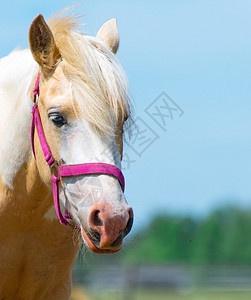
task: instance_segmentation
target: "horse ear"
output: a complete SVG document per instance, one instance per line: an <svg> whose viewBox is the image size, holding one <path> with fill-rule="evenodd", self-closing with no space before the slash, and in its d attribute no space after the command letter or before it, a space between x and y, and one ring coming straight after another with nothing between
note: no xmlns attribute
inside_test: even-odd
<svg viewBox="0 0 251 300"><path fill-rule="evenodd" d="M116 19L112 19L104 23L100 29L97 34L97 37L103 40L108 46L112 51L115 55L117 51L119 46L119 36L117 28Z"/></svg>
<svg viewBox="0 0 251 300"><path fill-rule="evenodd" d="M49 27L40 13L33 21L29 29L29 41L30 49L34 58L41 68L45 76L51 74L55 68L57 62L60 57L60 54L57 48L54 40L53 35Z"/></svg>

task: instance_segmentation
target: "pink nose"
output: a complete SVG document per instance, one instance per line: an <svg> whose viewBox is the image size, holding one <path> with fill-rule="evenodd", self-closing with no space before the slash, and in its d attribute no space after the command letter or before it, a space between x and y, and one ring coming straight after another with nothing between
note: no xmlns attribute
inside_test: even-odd
<svg viewBox="0 0 251 300"><path fill-rule="evenodd" d="M130 231L132 226L133 220L133 213L132 208L128 207L119 211L114 210L110 204L106 203L98 203L92 207L88 219L88 224L90 229L89 236L96 247L102 250L107 249L119 250L121 247L123 239Z"/></svg>

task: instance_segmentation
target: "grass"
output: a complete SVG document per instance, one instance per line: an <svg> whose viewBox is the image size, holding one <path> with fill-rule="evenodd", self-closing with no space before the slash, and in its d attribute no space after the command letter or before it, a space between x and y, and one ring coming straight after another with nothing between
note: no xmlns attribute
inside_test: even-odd
<svg viewBox="0 0 251 300"><path fill-rule="evenodd" d="M200 291L199 290L186 292L185 291L181 292L159 289L137 289L137 290L123 294L117 291L109 292L96 291L95 293L90 293L92 292L81 294L83 295L79 294L79 298L72 298L72 300L251 300L251 291Z"/></svg>

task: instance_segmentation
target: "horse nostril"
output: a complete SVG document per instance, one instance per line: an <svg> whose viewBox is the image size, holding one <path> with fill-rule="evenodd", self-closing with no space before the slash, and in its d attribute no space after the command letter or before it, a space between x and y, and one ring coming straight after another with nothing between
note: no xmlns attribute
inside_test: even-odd
<svg viewBox="0 0 251 300"><path fill-rule="evenodd" d="M91 220L92 227L101 226L103 225L103 223L100 217L100 212L101 214L100 210L94 210L91 215L90 218L90 222Z"/></svg>
<svg viewBox="0 0 251 300"><path fill-rule="evenodd" d="M130 207L129 212L129 219L126 226L124 230L124 236L126 236L131 230L133 223L133 211Z"/></svg>

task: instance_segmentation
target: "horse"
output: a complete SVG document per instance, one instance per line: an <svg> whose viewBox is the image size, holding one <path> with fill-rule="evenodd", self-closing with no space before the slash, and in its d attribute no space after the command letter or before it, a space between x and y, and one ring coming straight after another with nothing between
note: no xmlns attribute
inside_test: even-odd
<svg viewBox="0 0 251 300"><path fill-rule="evenodd" d="M32 22L29 29L29 49L15 50L0 60L0 218L1 222L0 239L0 299L69 299L71 291L71 273L82 242L94 253L114 253L121 249L124 237L131 231L133 220L133 211L126 201L124 194L124 179L121 169L121 164L123 149L123 131L127 120L130 116L131 108L127 79L124 71L116 57L119 44L119 36L115 19L105 22L95 37L81 33L76 16L57 15L46 21L40 13Z"/></svg>

